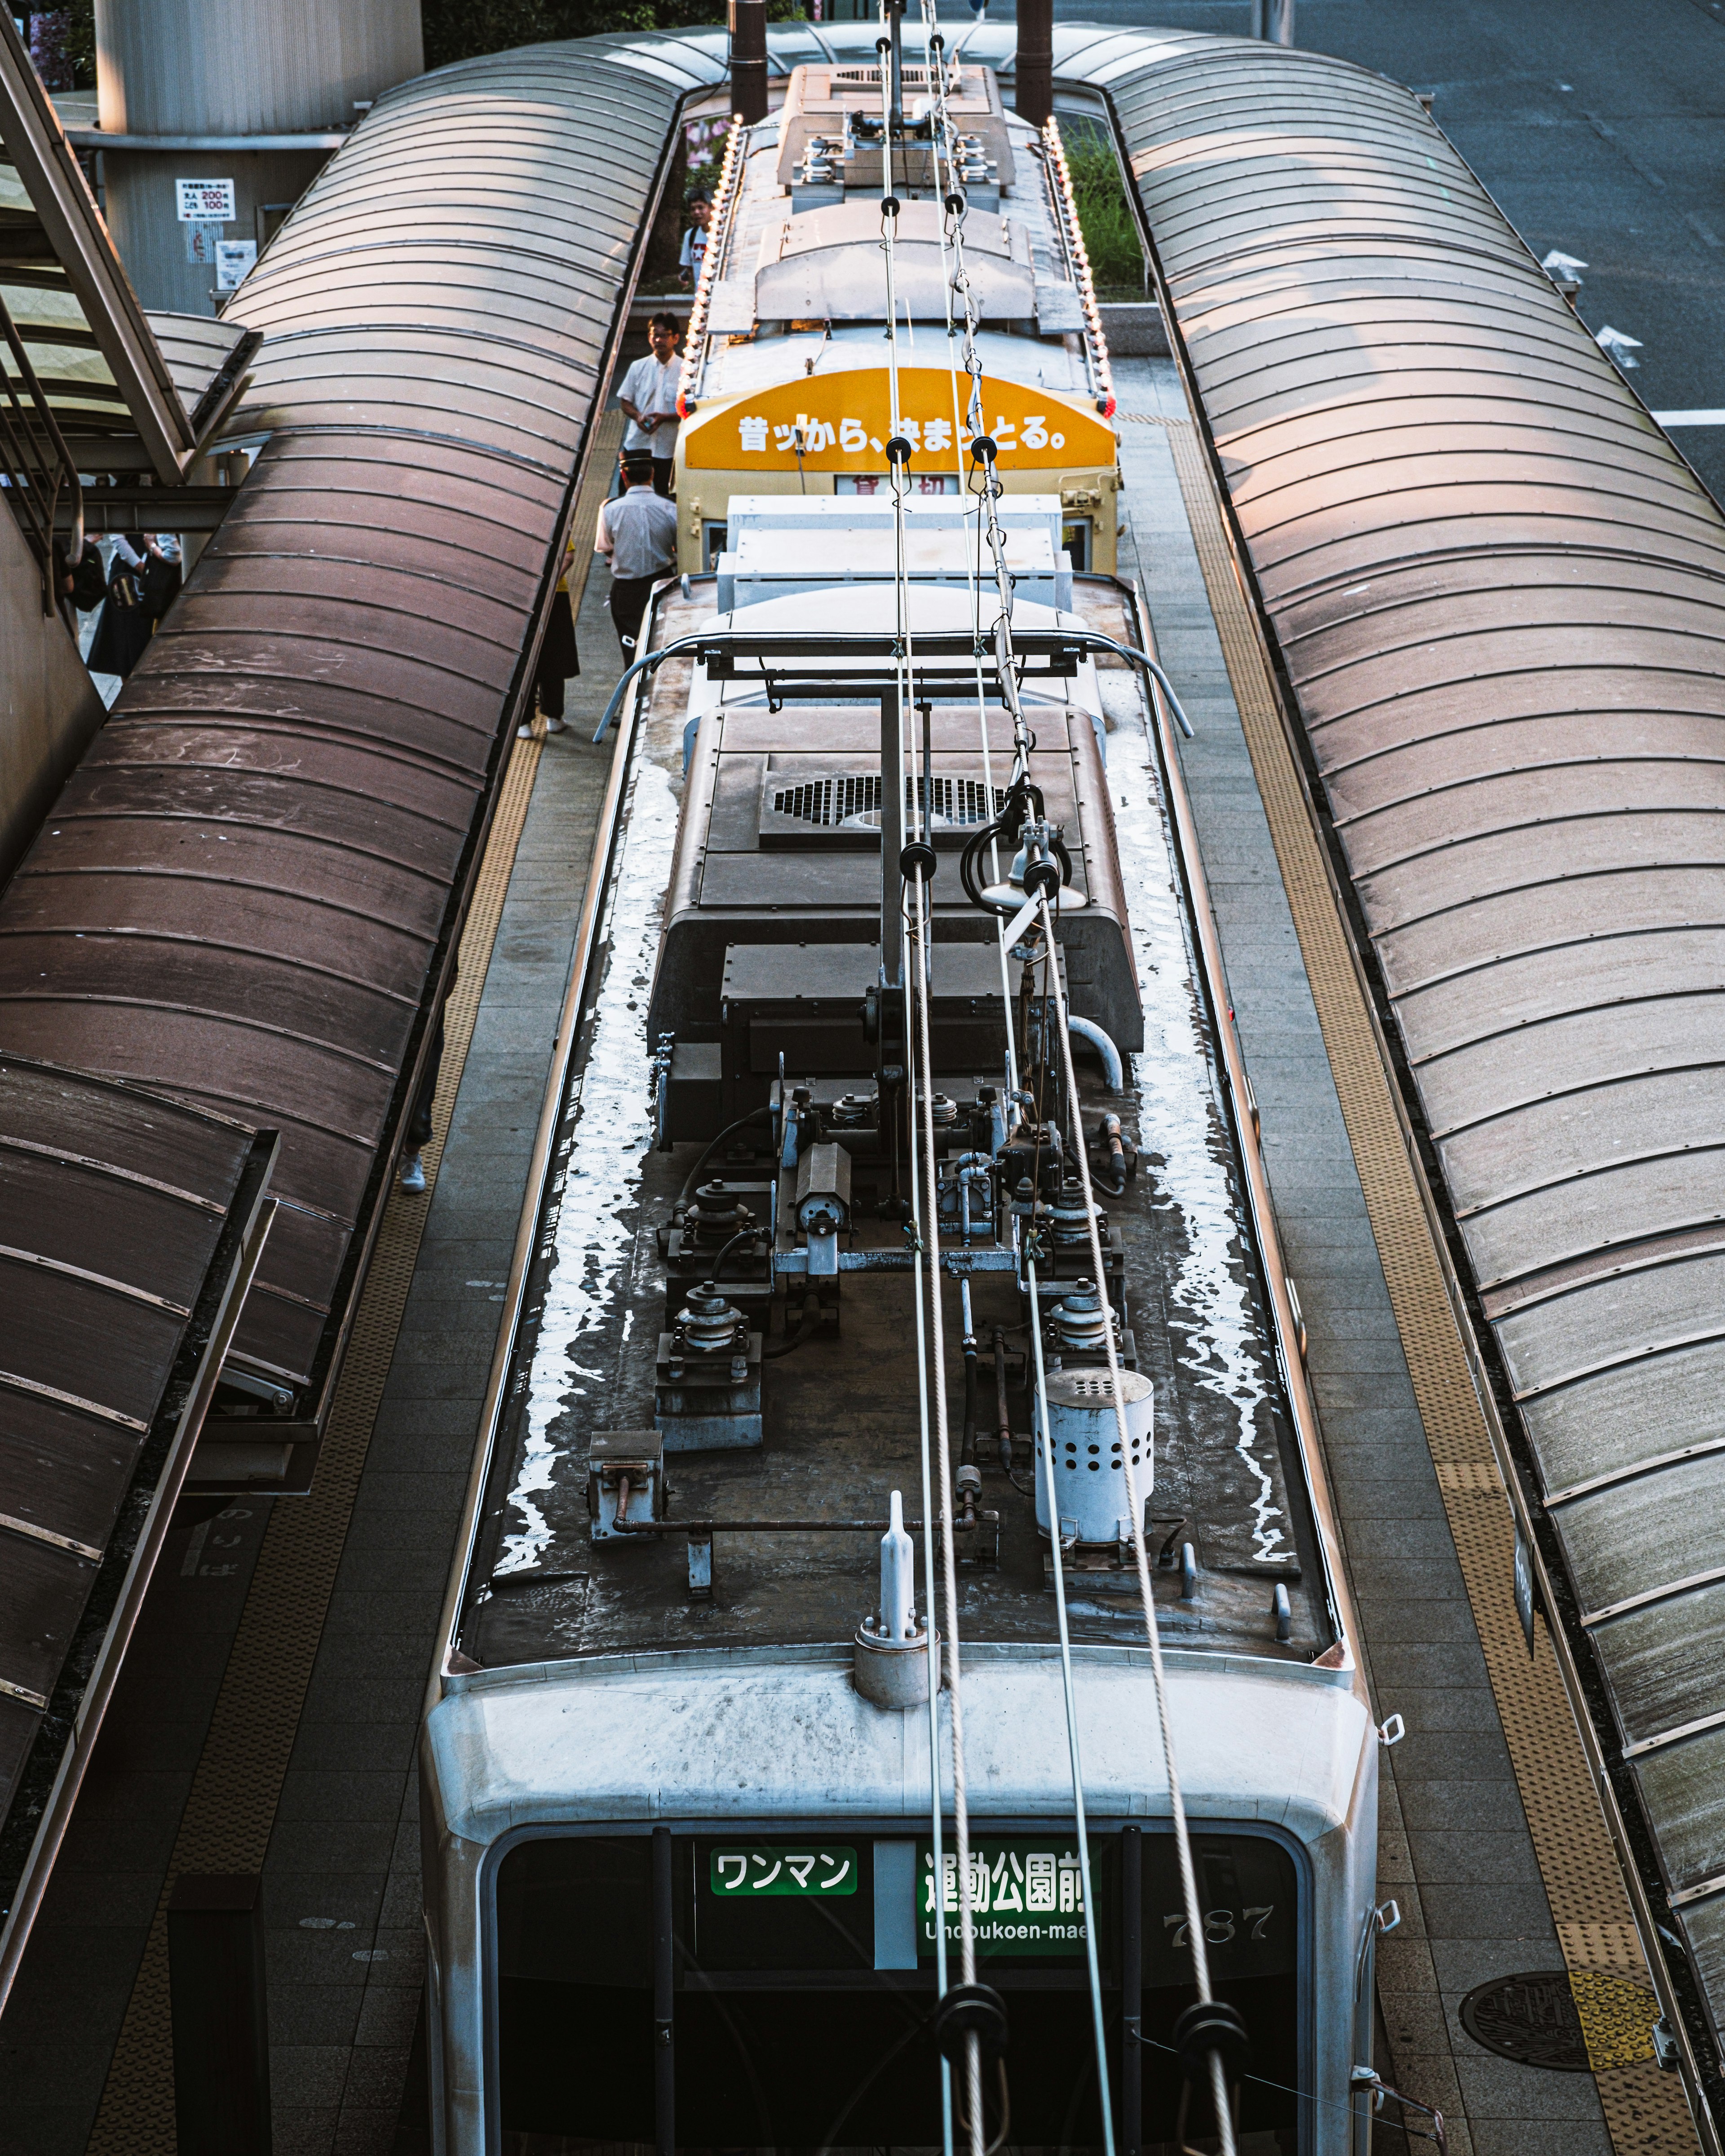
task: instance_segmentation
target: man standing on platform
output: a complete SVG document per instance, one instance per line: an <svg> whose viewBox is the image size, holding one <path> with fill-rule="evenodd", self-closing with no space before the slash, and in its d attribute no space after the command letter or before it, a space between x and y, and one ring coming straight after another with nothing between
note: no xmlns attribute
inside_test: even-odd
<svg viewBox="0 0 1725 2156"><path fill-rule="evenodd" d="M629 421L623 449L644 453L651 459L654 487L662 495L670 497L678 424L677 403L680 383L681 362L676 353L681 330L675 316L663 312L652 316L649 327L651 352L629 367L619 391L619 402Z"/></svg>
<svg viewBox="0 0 1725 2156"><path fill-rule="evenodd" d="M671 573L676 558L677 512L674 505L655 490L653 459L643 451L625 449L621 460L625 491L603 505L598 523L595 550L609 559L613 578L608 603L626 663L633 663L641 622L654 581Z"/></svg>

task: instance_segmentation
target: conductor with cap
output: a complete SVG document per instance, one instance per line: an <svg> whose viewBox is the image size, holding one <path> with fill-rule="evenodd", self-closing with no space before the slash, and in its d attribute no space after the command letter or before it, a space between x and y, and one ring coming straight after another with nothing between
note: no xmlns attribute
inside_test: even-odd
<svg viewBox="0 0 1725 2156"><path fill-rule="evenodd" d="M644 451L625 449L621 460L624 490L601 507L596 536L596 551L608 559L613 576L608 605L627 664L634 662L642 618L655 581L670 573L675 562L678 514L673 503L655 490L653 459Z"/></svg>

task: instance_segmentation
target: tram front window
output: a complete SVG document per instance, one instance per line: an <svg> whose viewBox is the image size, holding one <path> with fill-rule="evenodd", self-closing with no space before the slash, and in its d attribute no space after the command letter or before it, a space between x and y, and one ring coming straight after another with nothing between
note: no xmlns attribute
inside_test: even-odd
<svg viewBox="0 0 1725 2156"><path fill-rule="evenodd" d="M775 2151L937 2148L942 2138L937 2060L930 2027L938 1902L957 1960L957 1881L949 1852L943 1891L927 1841L855 1835L790 1842L677 1837L672 1851L676 2145L736 2156ZM655 2143L651 1841L637 1835L559 1838L520 1844L502 1862L497 1887L499 2056L504 2156L569 2156L604 2143L614 2156L650 2156ZM1101 2146L1081 1878L1070 1835L978 1835L972 1864L980 1975L1004 1997L1012 2025L1007 2072L1011 2148L1072 2155ZM1295 2151L1296 1876L1278 1845L1256 1836L1198 1836L1195 1841L1214 1986L1245 2015L1253 2042L1240 2118L1241 2156ZM1142 1909L1144 2156L1175 2156L1180 2089L1168 2036L1193 1987L1171 1842L1145 1835ZM1122 1909L1118 1837L1092 1835L1091 1866L1114 2102L1119 2105ZM988 2138L1001 2125L990 2076ZM1187 2132L1201 2141L1204 2124L1195 2110Z"/></svg>

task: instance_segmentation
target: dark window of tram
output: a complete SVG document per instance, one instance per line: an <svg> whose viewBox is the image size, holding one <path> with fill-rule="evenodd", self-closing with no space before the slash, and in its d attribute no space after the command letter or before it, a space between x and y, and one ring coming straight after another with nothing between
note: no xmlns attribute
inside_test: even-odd
<svg viewBox="0 0 1725 2156"><path fill-rule="evenodd" d="M1071 567L1076 573L1088 572L1091 524L1089 518L1064 520L1062 526L1061 546L1070 555Z"/></svg>
<svg viewBox="0 0 1725 2156"><path fill-rule="evenodd" d="M895 1910L898 1886L932 1869L926 1843L677 1840L675 1855L676 2138L680 2149L739 2155L798 2147L842 2151L939 2145L938 2070L927 2025L933 1994L930 1920ZM504 1860L497 1892L504 2156L564 2156L605 2142L617 2156L650 2156L654 2143L650 1843L646 1836L529 1841ZM1241 2156L1291 2156L1296 2149L1296 1881L1291 1860L1269 1840L1242 1835L1194 1838L1214 1984L1245 2016L1253 2043L1240 2112ZM1009 2067L1013 2147L1080 2153L1101 2146L1082 1934L1074 1927L1059 1954L984 1943L979 1973L1004 1995L1014 2029ZM1168 2041L1176 2016L1194 1994L1171 1841L1147 1832L1143 1849L1143 2156L1174 2156L1179 2086ZM1091 1856L1115 2103L1121 2076L1118 1839L1094 1835ZM1065 1854L1070 1836L980 1838L1001 1910L1013 1907L1008 1866L1018 1844L1036 1839ZM753 1866L734 1898L718 1892L740 1858ZM798 1891L770 1868L783 1859L802 1874ZM1021 1928L990 1908L995 1940ZM1206 2119L1195 2106L1187 2132L1203 2143Z"/></svg>

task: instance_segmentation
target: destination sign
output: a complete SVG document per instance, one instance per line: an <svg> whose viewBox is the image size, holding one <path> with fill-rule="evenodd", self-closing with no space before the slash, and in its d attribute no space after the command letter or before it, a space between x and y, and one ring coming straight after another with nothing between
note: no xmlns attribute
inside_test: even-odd
<svg viewBox="0 0 1725 2156"><path fill-rule="evenodd" d="M1015 1955L1081 1957L1086 1953L1088 1917L1083 1896L1083 1875L1076 1840L1070 1836L973 1838L969 1849L970 1898L977 1953L982 1959ZM916 1911L918 1958L931 1960L936 1952L937 1901L950 1949L960 1946L963 1933L957 1855L949 1845L943 1851L942 1877L937 1892L932 1843L918 1843Z"/></svg>
<svg viewBox="0 0 1725 2156"><path fill-rule="evenodd" d="M855 1894L859 1871L856 1849L849 1845L714 1845L709 1852L708 1887L713 1896L730 1902L784 1897L815 1899Z"/></svg>
<svg viewBox="0 0 1725 2156"><path fill-rule="evenodd" d="M799 377L710 408L702 403L682 427L682 449L688 469L735 471L880 472L886 470L886 445L893 433L886 370L870 369ZM984 424L996 444L1000 470L1112 468L1117 459L1116 437L1108 424L1076 403L1039 388L984 375L980 384ZM957 473L959 452L968 455L972 434L955 419L952 377L935 368L900 369L900 429L912 446L911 474L941 468Z"/></svg>

